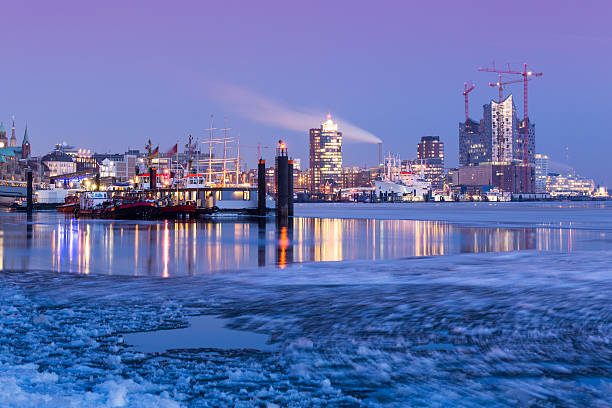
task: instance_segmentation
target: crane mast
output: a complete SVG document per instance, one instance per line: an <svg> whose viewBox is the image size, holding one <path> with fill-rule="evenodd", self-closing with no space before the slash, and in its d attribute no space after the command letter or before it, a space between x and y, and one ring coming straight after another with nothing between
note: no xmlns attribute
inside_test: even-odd
<svg viewBox="0 0 612 408"><path fill-rule="evenodd" d="M468 101L468 95L475 87L471 80L468 85L468 82L464 82L464 90L462 93L464 97L465 103L465 121L467 122L469 118L469 114L468 109L469 108Z"/></svg>

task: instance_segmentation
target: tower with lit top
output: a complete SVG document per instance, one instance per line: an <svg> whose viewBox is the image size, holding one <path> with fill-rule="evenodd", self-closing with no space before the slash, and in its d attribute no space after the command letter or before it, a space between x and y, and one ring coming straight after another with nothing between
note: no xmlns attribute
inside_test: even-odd
<svg viewBox="0 0 612 408"><path fill-rule="evenodd" d="M17 140L15 130L15 117L13 114L12 118L11 137L9 142L9 146L12 147L17 147Z"/></svg>
<svg viewBox="0 0 612 408"><path fill-rule="evenodd" d="M338 129L338 124L333 121L330 113L328 113L326 121L322 123L320 128L316 128L310 129L310 161L311 181L310 189L312 193L318 193L323 194L332 193L334 189L340 188L342 181L342 134Z"/></svg>

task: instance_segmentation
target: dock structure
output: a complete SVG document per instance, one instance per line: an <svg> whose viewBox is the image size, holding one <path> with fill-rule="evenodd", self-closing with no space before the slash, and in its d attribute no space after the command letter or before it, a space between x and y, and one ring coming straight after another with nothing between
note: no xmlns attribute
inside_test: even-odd
<svg viewBox="0 0 612 408"><path fill-rule="evenodd" d="M150 167L149 170L149 191L153 191L157 190L157 171L156 167Z"/></svg>
<svg viewBox="0 0 612 408"><path fill-rule="evenodd" d="M265 162L266 161L260 158L258 162L258 215L262 216L266 215L266 194L267 196L266 187Z"/></svg>
<svg viewBox="0 0 612 408"><path fill-rule="evenodd" d="M289 213L289 163L286 146L282 141L279 141L279 147L277 148L276 165L277 200L276 205L276 211L277 221L279 224L286 225L288 221Z"/></svg>
<svg viewBox="0 0 612 408"><path fill-rule="evenodd" d="M288 160L288 216L293 218L294 212L294 185L293 187L294 181L294 172L293 167L294 163L293 160Z"/></svg>
<svg viewBox="0 0 612 408"><path fill-rule="evenodd" d="M28 215L31 215L33 211L33 174L31 170L28 170L26 176L27 183L26 190L26 211Z"/></svg>

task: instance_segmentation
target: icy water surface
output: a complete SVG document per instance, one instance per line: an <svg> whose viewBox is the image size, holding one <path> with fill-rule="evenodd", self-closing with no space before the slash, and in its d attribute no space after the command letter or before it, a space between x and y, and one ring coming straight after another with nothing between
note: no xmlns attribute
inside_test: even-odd
<svg viewBox="0 0 612 408"><path fill-rule="evenodd" d="M606 216L612 207L599 203L584 204L510 203L499 204L477 203L362 205L332 204L322 208L320 204L298 205L296 218L290 228L278 229L272 220L235 219L200 222L179 221L147 222L76 219L70 215L51 213L36 213L31 222L27 222L24 214L0 213L0 268L15 270L35 269L93 274L176 277L198 275L271 265L285 266L294 262L398 259L412 257L525 250L567 251L610 248L612 227ZM420 216L425 220L410 219Z"/></svg>
<svg viewBox="0 0 612 408"><path fill-rule="evenodd" d="M187 328L182 328L158 330L125 334L124 339L126 343L134 346L137 351L148 353L159 353L174 349L200 348L235 349L271 350L275 349L268 342L267 336L251 332L228 329L226 320L207 315L190 317Z"/></svg>
<svg viewBox="0 0 612 408"><path fill-rule="evenodd" d="M359 241L368 239L361 228L355 238L342 227L342 262L309 262L312 258L278 264L276 238L270 239L270 262L259 268L256 255L247 263L221 269L224 273L171 273L164 279L156 266L150 276L134 276L134 270L110 275L104 270L109 261L103 258L99 274L94 268L98 255L90 254L89 274L56 273L51 254L45 267L21 269L14 257L43 254L49 229L56 229L57 219L32 225L32 239L11 238L20 224L13 219L1 217L3 264L0 282L0 406L267 407L540 406L608 406L612 405L612 250L610 240L612 214L608 205L564 204L559 207L514 204L510 207L476 206L473 218L469 210L442 206L438 221L450 233L443 239L426 240L446 249L441 253L415 253L420 233L407 234L383 222L385 234L398 234L402 240L376 238L374 242L411 248L412 253L382 251L381 258L360 253ZM272 350L190 345L158 353L142 353L129 342L132 333L185 330L196 316L216 316L227 322L226 330L255 333L273 346ZM423 208L408 214L406 208L390 206L380 212L382 218L409 218ZM370 207L345 206L343 217L372 218ZM515 231L530 233L529 245L512 247ZM234 245L212 234L200 236L201 245L217 240L220 246ZM90 231L90 247L104 247L104 235ZM134 256L134 241L122 252L112 252L112 256ZM490 242L488 250L476 251L474 242ZM359 246L348 258L345 240ZM309 238L303 247L328 246ZM317 207L330 215L339 207ZM294 234L293 261L297 253Z"/></svg>

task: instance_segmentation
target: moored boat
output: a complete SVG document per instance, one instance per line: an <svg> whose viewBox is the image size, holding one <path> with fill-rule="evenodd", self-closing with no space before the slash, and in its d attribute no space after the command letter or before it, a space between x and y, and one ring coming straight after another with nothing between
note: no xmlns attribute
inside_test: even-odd
<svg viewBox="0 0 612 408"><path fill-rule="evenodd" d="M57 211L60 212L69 213L73 213L77 211L79 207L80 203L79 197L77 196L66 196L64 204L58 205L57 207Z"/></svg>
<svg viewBox="0 0 612 408"><path fill-rule="evenodd" d="M159 208L155 202L144 200L138 200L134 201L128 200L121 200L108 207L103 215L110 218L129 219L153 219L158 217L160 213Z"/></svg>
<svg viewBox="0 0 612 408"><path fill-rule="evenodd" d="M163 206L159 208L159 214L161 218L178 218L191 217L196 215L197 207L196 205L188 204L176 204L170 205Z"/></svg>

